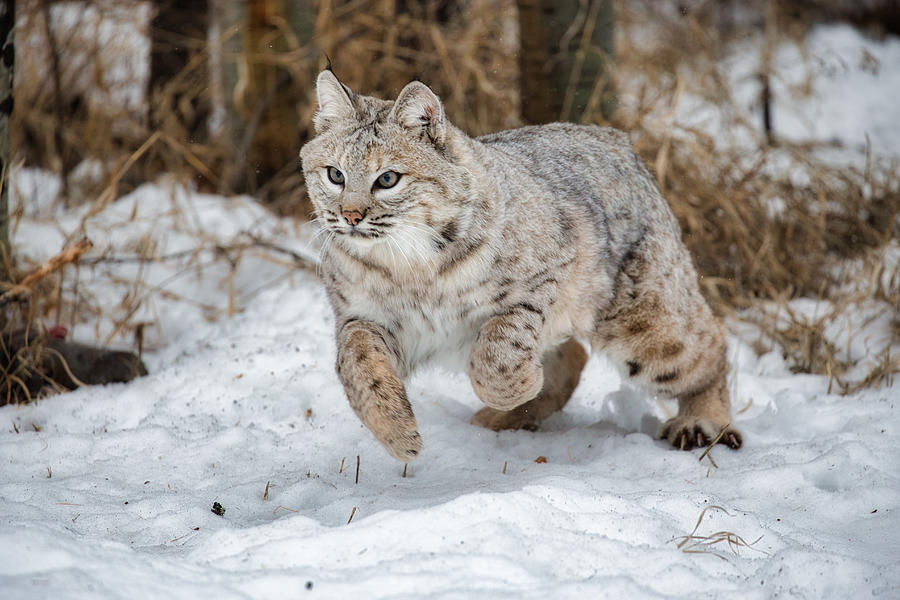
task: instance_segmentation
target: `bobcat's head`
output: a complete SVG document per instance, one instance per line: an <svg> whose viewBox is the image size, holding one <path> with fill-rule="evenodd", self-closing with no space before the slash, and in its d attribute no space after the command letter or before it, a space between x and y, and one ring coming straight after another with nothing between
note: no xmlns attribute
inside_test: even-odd
<svg viewBox="0 0 900 600"><path fill-rule="evenodd" d="M356 94L338 80L329 69L320 73L317 80L318 110L314 118L316 136L303 147L300 154L307 186L319 222L328 233L327 240L339 243L347 251L395 263L433 262L434 256L464 233L470 213L468 207L472 177L469 170L457 164L454 148L459 147L458 136L465 140L464 134L447 126L442 102L427 86L419 82L409 83L393 102Z"/></svg>

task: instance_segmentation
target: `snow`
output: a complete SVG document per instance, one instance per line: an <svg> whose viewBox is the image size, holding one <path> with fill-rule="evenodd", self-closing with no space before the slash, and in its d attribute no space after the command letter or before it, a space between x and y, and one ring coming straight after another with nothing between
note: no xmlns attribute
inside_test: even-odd
<svg viewBox="0 0 900 600"><path fill-rule="evenodd" d="M868 38L849 25L820 26L811 32L802 51L796 44L782 44L775 58L773 126L784 138L799 142L810 140L836 140L849 147L864 150L868 138L874 153L900 155L900 128L893 105L893 96L883 91L900 89L900 39L891 36L881 42ZM840 102L823 102L822 98L842 97ZM804 52L811 58L804 61Z"/></svg>
<svg viewBox="0 0 900 600"><path fill-rule="evenodd" d="M321 288L311 276L301 276L295 284L270 289L230 322L194 322L182 338L151 358L149 376L129 384L83 389L26 406L2 408L2 419L17 423L2 435L0 583L16 597L196 597L282 597L312 582L316 597L512 597L575 596L705 597L728 591L761 598L793 590L802 598L843 597L865 591L900 594L898 493L900 477L895 389L869 391L847 398L827 394L825 378L791 375L777 361L755 360L747 347L738 354L736 407L753 404L735 419L748 439L742 451L713 450L718 470L651 438L666 412L654 400L634 391L620 391L617 370L594 358L571 405L538 433L491 433L466 422L478 403L463 378L433 371L417 377L409 388L426 446L407 478L355 418L332 371L332 323ZM757 544L734 555L721 548L728 560L677 551L675 539L690 532L701 511L714 504L729 512L711 511L698 532L731 531ZM223 518L209 511L214 500L226 506ZM356 454L361 457L359 484L354 483Z"/></svg>
<svg viewBox="0 0 900 600"><path fill-rule="evenodd" d="M840 598L865 592L900 597L900 449L896 388L870 389L845 398L828 392L827 377L791 374L776 351L758 358L741 338L731 337L736 414L747 443L741 451L712 450L717 469L696 453L674 451L652 436L675 407L624 385L617 369L601 357L592 357L573 400L539 432L488 432L467 423L479 404L464 376L438 371L421 372L408 385L426 447L406 476L352 414L333 370L333 319L316 274L288 270L258 258L239 262L239 289L263 289L239 305L235 317L209 320L200 304L152 296L161 323L159 349L145 356L151 374L132 383L82 389L29 404L0 408L0 586L9 598L166 597L274 598L304 594L319 598L608 597L712 597L731 592L752 599L787 594L808 598ZM222 199L163 183L145 185L86 222L98 254L126 255L136 239L153 239L159 253L178 252L197 239L233 240L251 228L287 243L293 234L298 251L308 247L306 230L296 233L247 199ZM167 284L207 304L226 305L222 284L229 272L216 262ZM712 553L683 553L677 546L706 508L697 536L728 530L754 546L731 549L720 543ZM22 250L37 260L63 241L35 228L39 220L22 217L17 236ZM184 267L163 262L145 266L144 276L163 282ZM62 213L54 227L68 232L85 218L86 207ZM120 284L99 277L93 286L99 298L118 298ZM126 279L135 265L110 264ZM216 500L226 508L223 517L210 512Z"/></svg>
<svg viewBox="0 0 900 600"><path fill-rule="evenodd" d="M900 128L891 90L900 89L900 70L894 67L900 63L900 39L890 36L881 41L870 39L848 24L816 26L805 39L780 42L773 57L771 82L773 129L782 140L798 143L816 141L834 143L862 153L869 141L873 154L900 157ZM721 69L734 93L737 104L746 110L744 117L753 124L761 126L759 63L763 43L761 36L736 45L731 54L723 60ZM697 120L688 124L706 129L706 124ZM681 113L687 121L690 117L687 107Z"/></svg>
<svg viewBox="0 0 900 600"><path fill-rule="evenodd" d="M147 376L129 383L87 388L0 410L0 595L4 598L502 598L841 598L856 597L900 598L900 389L891 385L844 396L830 392L827 377L792 373L777 350L756 357L747 331L732 323L729 341L735 423L744 432L745 446L737 453L717 446L708 456L672 450L653 436L675 406L629 386L603 357L592 357L572 401L537 432L488 432L467 422L479 405L464 375L433 370L417 374L407 386L424 441L423 453L406 471L383 450L350 410L334 371L333 319L316 273L297 269L281 255L253 245L254 235L308 257L316 255L312 231L272 216L251 200L200 194L168 180L145 185L95 215L88 206L65 209L54 204L58 182L45 173L21 169L13 174L14 202L29 200L14 224L16 250L24 261L43 262L84 230L95 244L79 270L79 302L90 320L69 325L75 338L130 347L132 339L115 325L125 319L148 322ZM863 316L851 328L869 327L847 351L860 361L870 350L864 343L884 335L886 319ZM694 546L678 544L696 528L697 537L730 531L751 546ZM822 307L802 302L792 306L813 320ZM167 259L114 263L97 258L142 256ZM62 281L67 298L74 293L73 276ZM216 501L226 509L221 517L210 510Z"/></svg>

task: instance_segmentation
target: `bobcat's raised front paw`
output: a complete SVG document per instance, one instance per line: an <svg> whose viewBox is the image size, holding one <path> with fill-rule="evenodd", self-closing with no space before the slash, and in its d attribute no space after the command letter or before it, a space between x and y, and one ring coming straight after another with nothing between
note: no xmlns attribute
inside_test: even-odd
<svg viewBox="0 0 900 600"><path fill-rule="evenodd" d="M471 382L476 395L489 407L502 411L509 411L536 397L543 387L543 370L540 364L532 360L523 360L515 364L511 365L489 358L479 358L473 350L469 373Z"/></svg>
<svg viewBox="0 0 900 600"><path fill-rule="evenodd" d="M708 419L686 416L678 416L666 421L658 438L666 440L675 447L684 450L690 450L696 447L701 447L709 445L711 441L717 438L724 424L720 424ZM736 450L742 446L742 434L736 429L729 425L718 442Z"/></svg>

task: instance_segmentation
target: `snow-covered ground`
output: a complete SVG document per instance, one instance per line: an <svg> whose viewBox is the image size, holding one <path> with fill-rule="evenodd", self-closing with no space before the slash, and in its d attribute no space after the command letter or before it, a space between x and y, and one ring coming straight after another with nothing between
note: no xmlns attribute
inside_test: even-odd
<svg viewBox="0 0 900 600"><path fill-rule="evenodd" d="M150 351L144 355L151 374L132 383L83 389L25 405L0 407L0 598L590 598L796 598L900 597L900 387L869 389L846 397L830 393L826 377L791 374L777 351L757 357L737 326L730 340L736 425L745 433L745 447L737 452L715 447L708 457L673 450L652 437L674 406L627 387L613 365L593 357L571 402L538 432L488 432L467 422L479 404L464 376L430 370L415 376L408 388L426 446L406 475L353 416L334 372L333 321L316 274L296 269L279 253L252 245L252 234L305 255L314 254L310 231L276 219L251 201L196 194L165 182L147 184L93 217L86 206L66 211L52 207L53 181L45 174L20 170L13 184L30 201L14 232L19 255L36 263L56 253L82 222L96 246L79 271L78 284L84 306L101 306L104 314L72 328L75 338L129 344L117 323L146 321ZM169 256L165 261L88 262L91 257ZM76 285L69 271L63 285Z"/></svg>
<svg viewBox="0 0 900 600"><path fill-rule="evenodd" d="M774 353L755 360L752 350L735 342L737 406L747 445L740 451L712 450L717 469L694 453L674 451L652 437L670 407L621 386L619 374L605 361L593 359L571 404L537 433L490 433L467 423L478 403L464 378L440 372L422 373L409 386L426 447L406 476L351 413L332 369L332 322L321 287L312 277L300 274L293 285L271 287L234 319L218 322L184 321L183 333L150 359L151 375L130 384L84 389L26 406L0 408L5 430L0 435L0 574L6 598L296 597L311 585L310 598L419 597L715 597L730 591L743 597L843 598L869 593L900 597L900 434L897 389L866 391L847 398L826 394L826 378L789 374ZM702 511L711 506L695 535L729 531L755 545L735 551L721 542L702 554L680 552L677 542L692 531ZM214 501L226 508L223 517L210 512Z"/></svg>

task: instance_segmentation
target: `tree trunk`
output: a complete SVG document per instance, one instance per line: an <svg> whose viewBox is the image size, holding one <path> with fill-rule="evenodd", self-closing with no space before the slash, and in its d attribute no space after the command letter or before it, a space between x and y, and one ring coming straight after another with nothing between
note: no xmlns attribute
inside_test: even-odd
<svg viewBox="0 0 900 600"><path fill-rule="evenodd" d="M610 119L615 107L615 100L611 78L614 53L613 42L613 13L612 0L590 0L582 3L577 0L518 0L521 51L520 56L521 97L523 120L535 124L556 121L592 122Z"/></svg>
<svg viewBox="0 0 900 600"><path fill-rule="evenodd" d="M11 249L9 235L9 212L8 199L10 168L12 155L10 145L10 124L13 107L13 80L15 56L14 37L15 13L15 0L3 0L0 4L0 189L0 240L0 282L6 282L10 280Z"/></svg>
<svg viewBox="0 0 900 600"><path fill-rule="evenodd" d="M209 22L209 8L207 0L154 0L156 12L151 25L151 52L149 86L151 102L150 124L153 129L165 128L171 132L177 131L176 126L180 129L180 136L186 143L202 143L206 141L208 121L210 113L208 62L203 59L191 60L205 52Z"/></svg>
<svg viewBox="0 0 900 600"><path fill-rule="evenodd" d="M241 35L233 40L232 47L239 46L240 66L236 69L226 65L225 95L232 94L231 102L226 104L232 115L228 119L235 150L230 178L233 190L257 193L263 185L298 162L301 127L297 105L300 87L309 83L296 81L290 54L299 50L299 44L307 44L314 35L315 12L310 1L252 0L245 2L226 1L232 24L241 28Z"/></svg>

